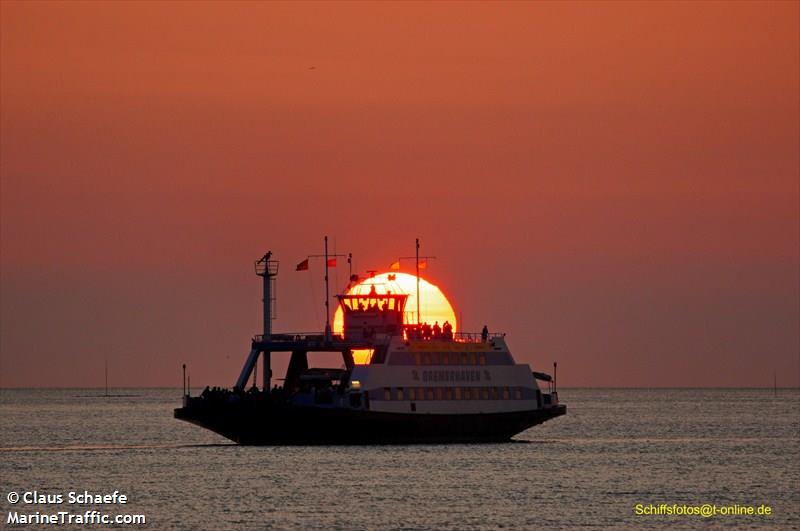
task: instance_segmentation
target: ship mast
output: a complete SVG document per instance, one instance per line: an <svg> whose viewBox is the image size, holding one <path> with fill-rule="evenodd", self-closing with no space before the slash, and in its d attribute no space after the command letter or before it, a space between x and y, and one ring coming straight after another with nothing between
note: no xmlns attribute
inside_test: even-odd
<svg viewBox="0 0 800 531"><path fill-rule="evenodd" d="M275 260L271 260L272 252L268 251L264 256L255 263L255 271L258 276L262 277L263 281L263 296L262 300L263 306L263 335L264 341L269 341L271 336L271 331L272 321L275 317L274 307L275 305L275 282L278 271L279 262ZM262 386L265 391L270 390L271 378L271 352L263 351ZM238 383L243 389L246 384L247 376L246 374L244 380L240 380ZM256 365L258 352L253 360L253 368ZM254 380L256 376L254 373Z"/></svg>
<svg viewBox="0 0 800 531"><path fill-rule="evenodd" d="M420 285L419 262L419 248L420 246L419 241L419 237L416 240L416 253L415 257L416 271L416 292L417 314L417 318L418 326L421 322L420 309Z"/></svg>
<svg viewBox="0 0 800 531"><path fill-rule="evenodd" d="M330 342L331 338L330 313L329 304L329 275L328 270L329 266L328 259L328 237L324 236L324 249L325 271L325 292L326 296L325 301L326 313L325 340Z"/></svg>

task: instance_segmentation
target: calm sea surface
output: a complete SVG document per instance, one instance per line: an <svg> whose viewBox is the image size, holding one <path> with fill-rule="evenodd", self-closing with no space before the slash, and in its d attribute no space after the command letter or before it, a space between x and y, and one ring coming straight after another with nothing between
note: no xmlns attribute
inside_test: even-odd
<svg viewBox="0 0 800 531"><path fill-rule="evenodd" d="M627 390L561 389L560 399L569 406L567 415L518 435L517 443L480 445L345 447L238 447L209 431L172 419L172 409L180 404L180 391L144 389L111 392L136 396L97 398L101 390L0 390L0 451L1 527L7 527L8 511L49 513L98 509L107 514L145 514L148 529L464 529L685 528L712 527L796 529L800 526L800 390L788 390L726 390ZM67 496L70 491L105 493L117 490L130 497L127 506L9 504L7 493L33 491ZM772 516L729 515L706 518L699 516L635 515L635 505L661 504L772 507Z"/></svg>

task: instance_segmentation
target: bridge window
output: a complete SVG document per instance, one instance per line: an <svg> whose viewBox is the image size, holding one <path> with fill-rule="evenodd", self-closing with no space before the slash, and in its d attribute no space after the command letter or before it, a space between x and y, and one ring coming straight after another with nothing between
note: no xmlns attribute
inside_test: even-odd
<svg viewBox="0 0 800 531"><path fill-rule="evenodd" d="M409 391L409 400L413 401L416 400L416 389L414 388L410 388Z"/></svg>
<svg viewBox="0 0 800 531"><path fill-rule="evenodd" d="M391 401L391 388L386 387L385 389L384 387L384 400L389 401Z"/></svg>
<svg viewBox="0 0 800 531"><path fill-rule="evenodd" d="M454 396L455 400L461 400L462 398L462 388L460 387L456 387L454 390Z"/></svg>
<svg viewBox="0 0 800 531"><path fill-rule="evenodd" d="M503 400L509 400L510 398L510 394L509 389L508 387L504 387L503 390Z"/></svg>
<svg viewBox="0 0 800 531"><path fill-rule="evenodd" d="M522 393L521 389L517 387L517 388L514 389L514 397L517 401L518 400L522 399Z"/></svg>
<svg viewBox="0 0 800 531"><path fill-rule="evenodd" d="M404 390L401 386L400 388L397 388L397 400L404 400Z"/></svg>

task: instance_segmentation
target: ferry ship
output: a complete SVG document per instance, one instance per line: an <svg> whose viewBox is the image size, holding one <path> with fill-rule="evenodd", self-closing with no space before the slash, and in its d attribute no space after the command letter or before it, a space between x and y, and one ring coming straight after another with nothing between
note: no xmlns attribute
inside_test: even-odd
<svg viewBox="0 0 800 531"><path fill-rule="evenodd" d="M533 426L566 413L566 406L559 403L555 377L533 370L526 364L515 362L503 333L461 333L446 329L432 333L431 328L418 320L410 324L405 309L410 294L388 289L377 291L373 285L368 293L347 293L336 296L344 317L342 333L332 334L329 320L322 334L271 333L274 281L279 267L269 252L255 264L256 273L263 278L264 306L264 333L253 337L251 349L233 389L206 388L200 396L191 397L184 378L183 407L175 409L174 417L206 428L242 445L385 444L503 442ZM310 368L308 354L316 352L338 352L343 357L340 368ZM278 353L290 353L283 385L271 387L271 357ZM262 360L262 385L246 388L251 376L257 376L258 359ZM357 363L353 353L359 353L362 363ZM328 259L326 251L326 281Z"/></svg>

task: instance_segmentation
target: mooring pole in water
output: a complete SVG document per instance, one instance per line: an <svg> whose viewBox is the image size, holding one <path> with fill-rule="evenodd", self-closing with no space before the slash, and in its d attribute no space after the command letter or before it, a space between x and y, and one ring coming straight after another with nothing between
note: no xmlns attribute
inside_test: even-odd
<svg viewBox="0 0 800 531"><path fill-rule="evenodd" d="M183 375L183 396L186 396L186 364L184 364L182 365Z"/></svg>
<svg viewBox="0 0 800 531"><path fill-rule="evenodd" d="M554 390L557 394L557 362L555 362L553 363L554 367L554 369L553 384Z"/></svg>

